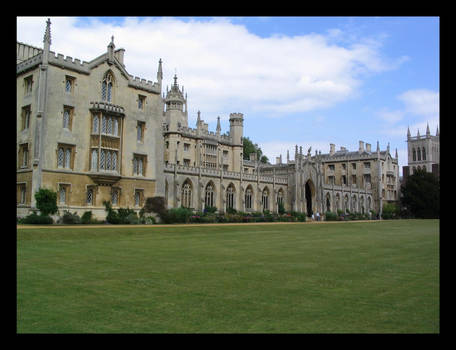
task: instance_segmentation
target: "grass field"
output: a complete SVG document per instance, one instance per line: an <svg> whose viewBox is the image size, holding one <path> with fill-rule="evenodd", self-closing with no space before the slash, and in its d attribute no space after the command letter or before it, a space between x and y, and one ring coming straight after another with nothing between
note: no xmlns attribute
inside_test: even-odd
<svg viewBox="0 0 456 350"><path fill-rule="evenodd" d="M395 221L306 224L138 227L59 228L30 228L17 230L17 333L439 333L439 220L400 220Z"/></svg>

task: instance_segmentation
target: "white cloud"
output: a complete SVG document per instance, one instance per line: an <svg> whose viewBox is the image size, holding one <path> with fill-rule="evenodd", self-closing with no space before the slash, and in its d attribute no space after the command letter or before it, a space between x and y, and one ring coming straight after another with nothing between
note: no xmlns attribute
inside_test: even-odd
<svg viewBox="0 0 456 350"><path fill-rule="evenodd" d="M429 117L434 117L439 115L439 92L437 92L425 89L418 89L414 90L410 90L405 92L398 97L405 105L405 110L409 113L420 116Z"/></svg>
<svg viewBox="0 0 456 350"><path fill-rule="evenodd" d="M333 28L324 35L312 34L291 37L280 35L263 38L249 32L245 26L232 24L229 19L223 18L201 21L197 19L186 22L173 18L126 18L122 23L110 24L91 18L82 25L78 25L77 18L58 17L52 19L52 43L51 50L66 55L88 61L103 53L114 34L116 48L126 48L125 59L126 67L130 74L149 80L155 80L159 57L163 59L164 85L172 83L172 78L176 69L180 85L184 85L189 98L189 115L195 114L198 109L205 113L207 121L214 120L217 115L226 115L235 111L246 113L260 111L266 115L273 114L309 111L329 107L355 96L362 82L363 74L379 72L397 67L382 58L380 53L381 41L362 37L356 42L342 44L337 38L343 38L344 32L338 28ZM17 17L17 40L41 47L46 18L30 17Z"/></svg>

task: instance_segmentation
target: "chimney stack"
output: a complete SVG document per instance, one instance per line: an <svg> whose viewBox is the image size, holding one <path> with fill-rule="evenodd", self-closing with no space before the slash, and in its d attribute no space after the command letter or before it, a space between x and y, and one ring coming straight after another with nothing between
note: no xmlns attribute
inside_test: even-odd
<svg viewBox="0 0 456 350"><path fill-rule="evenodd" d="M359 153L365 152L364 151L364 143L363 141L359 141Z"/></svg>
<svg viewBox="0 0 456 350"><path fill-rule="evenodd" d="M330 147L330 154L331 156L334 155L335 151L335 144L332 144L331 142Z"/></svg>
<svg viewBox="0 0 456 350"><path fill-rule="evenodd" d="M367 143L366 144L366 152L371 153L371 144Z"/></svg>

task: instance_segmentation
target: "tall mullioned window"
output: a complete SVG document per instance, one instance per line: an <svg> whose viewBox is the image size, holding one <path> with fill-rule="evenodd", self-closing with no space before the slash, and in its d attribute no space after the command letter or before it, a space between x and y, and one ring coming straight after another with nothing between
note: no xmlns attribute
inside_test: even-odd
<svg viewBox="0 0 456 350"><path fill-rule="evenodd" d="M212 183L211 183L206 186L205 197L205 207L214 207L214 189Z"/></svg>
<svg viewBox="0 0 456 350"><path fill-rule="evenodd" d="M252 209L252 194L253 192L250 186L246 189L245 196L245 205L246 209Z"/></svg>
<svg viewBox="0 0 456 350"><path fill-rule="evenodd" d="M227 189L226 196L226 208L228 209L232 209L234 208L234 204L235 190L233 185L231 183L230 185Z"/></svg>
<svg viewBox="0 0 456 350"><path fill-rule="evenodd" d="M102 82L102 91L101 89L102 100L108 102L112 102L113 78L112 74L109 71L105 76Z"/></svg>
<svg viewBox="0 0 456 350"><path fill-rule="evenodd" d="M182 199L182 207L189 208L191 208L192 204L192 186L190 182L186 181L183 186L182 189L181 197Z"/></svg>

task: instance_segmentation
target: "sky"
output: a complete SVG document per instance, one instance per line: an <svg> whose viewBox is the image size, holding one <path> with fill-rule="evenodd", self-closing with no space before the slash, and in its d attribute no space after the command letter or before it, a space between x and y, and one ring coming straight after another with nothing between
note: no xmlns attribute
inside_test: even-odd
<svg viewBox="0 0 456 350"><path fill-rule="evenodd" d="M196 127L197 112L201 111L201 117L209 126L209 131L215 131L217 116L221 119L222 133L229 131L229 114L237 112L244 114L244 135L259 145L272 164L280 154L285 162L288 149L292 160L296 145L327 153L331 143L352 151L358 150L359 141L371 144L374 151L378 141L383 151L389 142L392 156L398 151L400 172L407 163L407 127L412 135L425 134L427 123L433 136L439 126L439 74L440 50L439 17L244 17L51 17L51 51L89 62L105 52L113 35L116 48L125 48L124 63L129 74L148 80L156 81L159 58L163 61L164 89L173 84L173 75L177 75L179 84L188 95L189 127ZM41 48L47 17L17 17L17 41Z"/></svg>

